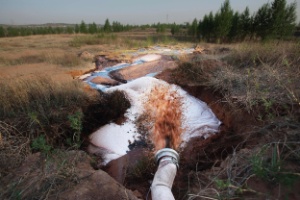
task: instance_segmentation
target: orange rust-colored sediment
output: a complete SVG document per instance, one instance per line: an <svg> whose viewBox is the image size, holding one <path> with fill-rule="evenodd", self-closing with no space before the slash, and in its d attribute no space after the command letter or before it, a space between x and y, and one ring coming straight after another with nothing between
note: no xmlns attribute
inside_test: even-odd
<svg viewBox="0 0 300 200"><path fill-rule="evenodd" d="M181 107L182 107L181 99L178 95L175 90L170 89L170 86L157 86L152 89L150 94L149 99L146 106L146 112L150 114L150 118L154 121L152 132L152 140L155 146L155 149L158 150L167 147L177 149L181 142L181 138L180 136L183 131L182 126L182 111Z"/></svg>
<svg viewBox="0 0 300 200"><path fill-rule="evenodd" d="M68 75L69 73L72 77L73 78L80 76L81 75L85 73L81 70L75 70L67 72Z"/></svg>

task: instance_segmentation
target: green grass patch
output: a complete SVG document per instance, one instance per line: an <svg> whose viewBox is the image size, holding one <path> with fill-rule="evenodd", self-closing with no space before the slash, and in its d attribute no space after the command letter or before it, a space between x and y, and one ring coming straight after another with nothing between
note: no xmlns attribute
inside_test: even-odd
<svg viewBox="0 0 300 200"><path fill-rule="evenodd" d="M49 145L48 145L44 135L41 135L39 136L32 141L31 146L32 150L39 151L40 151L45 154L47 155L50 151L53 148Z"/></svg>

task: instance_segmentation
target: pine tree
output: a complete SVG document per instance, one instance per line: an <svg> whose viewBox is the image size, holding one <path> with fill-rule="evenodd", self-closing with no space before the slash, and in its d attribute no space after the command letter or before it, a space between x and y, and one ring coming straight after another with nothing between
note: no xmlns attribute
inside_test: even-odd
<svg viewBox="0 0 300 200"><path fill-rule="evenodd" d="M258 11L255 16L254 21L255 32L257 36L259 36L262 40L269 39L282 39L293 34L296 24L296 2L289 5L286 4L286 0L275 0L270 4L264 4Z"/></svg>
<svg viewBox="0 0 300 200"><path fill-rule="evenodd" d="M79 26L80 33L87 33L88 32L87 27L84 21L81 21L80 28Z"/></svg>
<svg viewBox="0 0 300 200"><path fill-rule="evenodd" d="M0 26L0 37L5 37L6 36L5 33L5 28L4 30L3 26Z"/></svg>
<svg viewBox="0 0 300 200"><path fill-rule="evenodd" d="M286 4L286 0L273 0L275 1L271 4L272 20L271 19L272 27L272 31L273 37L281 39L292 34L296 25L296 3L293 3L287 6Z"/></svg>
<svg viewBox="0 0 300 200"><path fill-rule="evenodd" d="M79 33L80 32L80 28L78 24L76 24L74 29L75 33Z"/></svg>
<svg viewBox="0 0 300 200"><path fill-rule="evenodd" d="M89 24L88 28L88 32L91 34L93 34L97 33L97 26L95 22L91 23L93 24Z"/></svg>
<svg viewBox="0 0 300 200"><path fill-rule="evenodd" d="M212 12L211 11L209 15L205 15L202 21L199 21L198 30L199 37L200 39L202 38L209 42L210 40L211 42L213 35L214 37L214 31L215 27L214 16Z"/></svg>
<svg viewBox="0 0 300 200"><path fill-rule="evenodd" d="M198 22L196 18L195 18L192 23L189 27L188 32L188 34L194 38L197 36L197 32Z"/></svg>
<svg viewBox="0 0 300 200"><path fill-rule="evenodd" d="M252 21L250 16L250 12L248 7L246 7L246 8L242 14L240 16L240 20L239 27L241 40L245 40L245 38L251 34L251 27Z"/></svg>
<svg viewBox="0 0 300 200"><path fill-rule="evenodd" d="M171 33L173 36L179 33L180 31L180 26L178 25L174 22L171 27Z"/></svg>
<svg viewBox="0 0 300 200"><path fill-rule="evenodd" d="M204 15L203 20L200 20L198 25L198 29L199 39L205 39L207 41L209 40L208 33L208 16L206 15Z"/></svg>
<svg viewBox="0 0 300 200"><path fill-rule="evenodd" d="M113 32L120 32L124 30L124 26L119 22L115 21L112 23L112 28Z"/></svg>
<svg viewBox="0 0 300 200"><path fill-rule="evenodd" d="M254 20L255 34L263 40L265 40L271 37L272 35L272 13L271 8L269 4L264 4L257 12L255 15Z"/></svg>
<svg viewBox="0 0 300 200"><path fill-rule="evenodd" d="M215 26L215 33L217 38L216 38L218 42L223 41L228 35L231 28L232 23L233 11L231 8L229 0L225 0L225 1L222 5L220 11L215 14L215 18L214 22Z"/></svg>
<svg viewBox="0 0 300 200"><path fill-rule="evenodd" d="M236 11L232 18L231 27L231 28L228 34L229 40L233 41L234 40L238 40L240 36L241 32L239 24L240 24L240 14L237 12Z"/></svg>
<svg viewBox="0 0 300 200"><path fill-rule="evenodd" d="M212 37L215 37L215 33L214 35L215 29L216 24L215 26L215 20L214 16L212 12L210 12L210 14L208 16L208 21L207 28L209 29L207 29L209 41L212 40Z"/></svg>
<svg viewBox="0 0 300 200"><path fill-rule="evenodd" d="M106 19L105 22L104 26L103 27L104 32L111 32L112 30L109 20L110 19Z"/></svg>

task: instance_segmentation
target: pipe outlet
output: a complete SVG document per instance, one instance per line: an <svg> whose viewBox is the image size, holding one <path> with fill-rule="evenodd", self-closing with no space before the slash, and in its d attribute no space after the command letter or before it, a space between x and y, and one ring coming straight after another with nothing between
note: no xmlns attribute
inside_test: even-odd
<svg viewBox="0 0 300 200"><path fill-rule="evenodd" d="M155 200L173 200L175 199L173 195L171 190L177 171L178 167L179 157L178 153L174 150L169 148L165 148L160 150L155 154L155 160L158 165L158 168L156 172L152 183L151 188L152 199Z"/></svg>
<svg viewBox="0 0 300 200"><path fill-rule="evenodd" d="M170 148L164 148L160 150L155 154L155 161L158 166L160 161L162 158L166 158L163 160L171 160L177 167L178 170L179 166L179 154L174 150Z"/></svg>

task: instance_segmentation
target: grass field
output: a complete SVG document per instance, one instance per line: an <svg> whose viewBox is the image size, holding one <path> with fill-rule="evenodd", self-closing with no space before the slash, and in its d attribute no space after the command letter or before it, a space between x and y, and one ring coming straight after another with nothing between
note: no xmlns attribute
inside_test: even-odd
<svg viewBox="0 0 300 200"><path fill-rule="evenodd" d="M237 134L243 136L243 140L225 149L221 144L216 152L228 151L225 156L215 160L215 164L204 170L198 170L198 164L193 167L186 168L181 173L190 178L184 182L186 189L179 194L180 183L175 184L177 199L219 199L276 198L281 199L285 198L296 199L300 196L296 189L299 185L300 161L300 78L300 42L296 40L290 42L246 43L221 45L202 43L197 44L209 51L204 55L183 56L179 59L177 68L170 72L170 81L184 87L196 87L210 90L217 100L207 103L213 106L217 104L224 108L234 119L231 123L240 122L231 126L247 128L231 130ZM0 182L22 163L27 156L39 151L50 157L54 151L67 151L80 149L88 132L107 122L119 118L129 106L125 96L118 92L107 96L92 90L82 83L72 78L94 68L93 56L100 52L107 52L113 55L122 51L157 45L195 46L196 44L179 42L169 35L157 35L151 32L130 32L110 35L54 35L5 38L0 39ZM14 191L6 190L3 199L13 196ZM40 197L44 197L45 191L54 192L49 188L44 188ZM84 57L79 56L83 52L89 53ZM99 118L91 122L95 115ZM245 116L249 117L244 119L236 119ZM218 139L213 144L218 146ZM87 120L94 124L86 124Z"/></svg>

